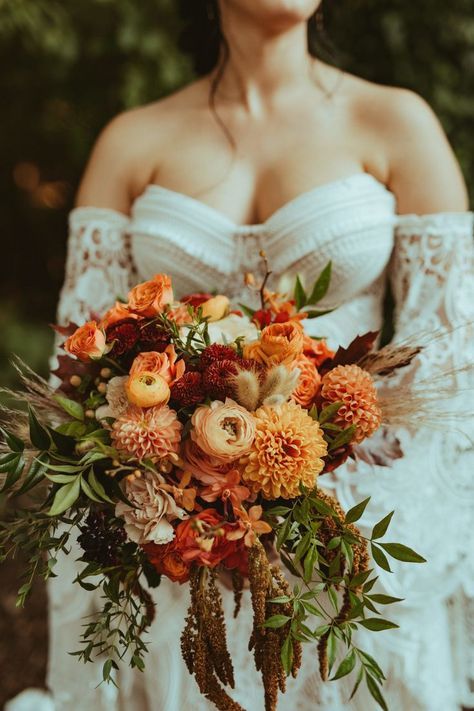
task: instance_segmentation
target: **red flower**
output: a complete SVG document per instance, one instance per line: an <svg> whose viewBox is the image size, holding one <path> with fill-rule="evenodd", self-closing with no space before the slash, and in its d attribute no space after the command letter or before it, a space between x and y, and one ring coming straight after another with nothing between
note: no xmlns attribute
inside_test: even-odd
<svg viewBox="0 0 474 711"><path fill-rule="evenodd" d="M207 367L203 374L203 385L205 390L209 395L213 399L225 400L226 397L232 395L232 387L229 382L232 375L236 375L238 371L236 360L220 360L212 363Z"/></svg>
<svg viewBox="0 0 474 711"><path fill-rule="evenodd" d="M146 553L150 563L154 566L158 573L164 575L174 582L183 583L189 581L190 565L183 560L181 555L176 546L176 538L171 543L159 545L152 543L144 544L143 549Z"/></svg>
<svg viewBox="0 0 474 711"><path fill-rule="evenodd" d="M262 329L267 326L272 322L272 315L271 311L267 310L260 309L260 310L255 311L253 318L254 321L256 321L258 326Z"/></svg>
<svg viewBox="0 0 474 711"><path fill-rule="evenodd" d="M185 372L182 377L173 384L171 388L171 399L175 401L180 407L186 407L194 405L204 401L205 397L205 393L202 384L202 374L199 372Z"/></svg>
<svg viewBox="0 0 474 711"><path fill-rule="evenodd" d="M180 523L176 529L176 548L185 563L195 563L213 568L235 553L239 546L238 542L228 540L227 533L231 527L218 513L215 509L206 509L201 512Z"/></svg>
<svg viewBox="0 0 474 711"><path fill-rule="evenodd" d="M233 347L220 344L212 344L204 349L201 354L200 361L201 369L204 370L211 365L212 362L225 360L228 361L234 361L238 359L238 355Z"/></svg>
<svg viewBox="0 0 474 711"><path fill-rule="evenodd" d="M123 355L132 349L136 344L140 335L140 330L136 320L131 318L114 323L106 330L106 339L108 343L114 343L110 352L112 357L115 357Z"/></svg>
<svg viewBox="0 0 474 711"><path fill-rule="evenodd" d="M169 335L155 319L141 325L140 332L140 345L142 351L154 351L163 352L170 343L170 339Z"/></svg>
<svg viewBox="0 0 474 711"><path fill-rule="evenodd" d="M193 307L193 308L197 308L213 296L211 293L193 293L182 298L181 303L187 304Z"/></svg>

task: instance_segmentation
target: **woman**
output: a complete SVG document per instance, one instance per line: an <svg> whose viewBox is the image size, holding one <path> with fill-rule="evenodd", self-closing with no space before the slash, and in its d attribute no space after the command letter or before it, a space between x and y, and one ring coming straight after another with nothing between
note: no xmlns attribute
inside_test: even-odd
<svg viewBox="0 0 474 711"><path fill-rule="evenodd" d="M381 326L385 281L390 278L396 302L396 339L429 330L449 333L428 346L415 377L429 377L434 368L458 365L457 355L465 345L465 329L453 327L473 319L468 291L472 222L461 172L436 117L420 97L405 90L375 85L316 60L307 50L307 30L318 18L319 0L194 0L185 3L195 39L203 41L196 58L203 77L167 98L119 115L105 128L94 147L70 217L70 241L66 280L59 309L60 320L78 322L109 306L116 296L125 294L130 285L159 272L172 273L178 296L212 286L242 300L242 273L258 270L259 250L265 248L278 284L297 271L309 283L330 258L333 262L333 279L326 305L340 307L317 322L318 333L336 344ZM468 468L464 442L445 432L429 433L430 451L423 433L398 433L405 456L390 469L359 461L356 472L347 465L325 482L347 507L371 494L373 498L362 524L368 528L383 514L396 508L391 535L426 555L426 566L393 566L396 575L381 572L381 589L405 599L389 616L400 624L400 629L360 638L360 645L380 661L387 675L385 694L390 711L457 711L465 691L465 657L465 640L449 637L464 605L465 547L469 528L464 473ZM75 573L74 556L60 562L60 576L51 584L51 625L49 682L58 709L112 709L172 711L209 708L180 659L179 636L187 602L185 589L163 583L158 593L158 618L149 636L151 650L143 676L124 669L118 677L119 690L100 685L100 665L81 666L66 652L74 650L84 615L92 613L91 597L69 583ZM280 709L371 710L377 705L362 687L349 703L350 683L322 684L316 671L315 652L307 648L305 667L280 701ZM261 687L247 650L250 621L246 613L228 630L237 676L234 698L246 709L263 709ZM450 520L455 515L459 534L450 537Z"/></svg>

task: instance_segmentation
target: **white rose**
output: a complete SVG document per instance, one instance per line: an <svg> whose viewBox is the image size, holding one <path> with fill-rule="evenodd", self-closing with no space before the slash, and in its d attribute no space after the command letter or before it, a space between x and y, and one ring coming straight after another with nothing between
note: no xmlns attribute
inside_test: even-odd
<svg viewBox="0 0 474 711"><path fill-rule="evenodd" d="M255 325L250 321L248 317L235 314L231 314L226 317L218 321L209 324L208 331L212 343L219 343L223 344L232 342L239 338L244 338L246 342L258 339L258 331Z"/></svg>

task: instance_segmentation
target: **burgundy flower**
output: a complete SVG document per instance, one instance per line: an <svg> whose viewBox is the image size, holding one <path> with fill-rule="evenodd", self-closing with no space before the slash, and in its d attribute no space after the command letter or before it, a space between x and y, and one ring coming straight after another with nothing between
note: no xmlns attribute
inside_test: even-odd
<svg viewBox="0 0 474 711"><path fill-rule="evenodd" d="M238 358L237 352L230 346L218 344L212 344L204 349L201 355L200 360L201 369L204 370L216 361L236 361Z"/></svg>
<svg viewBox="0 0 474 711"><path fill-rule="evenodd" d="M197 308L213 296L211 293L195 293L185 296L181 299L181 303L183 303L192 306L193 308Z"/></svg>
<svg viewBox="0 0 474 711"><path fill-rule="evenodd" d="M108 343L113 343L112 349L110 353L112 357L116 357L121 356L130 351L137 343L140 333L139 327L135 319L125 319L111 325L106 332L106 338Z"/></svg>
<svg viewBox="0 0 474 711"><path fill-rule="evenodd" d="M236 360L219 360L211 363L206 369L203 374L203 385L205 390L209 395L213 399L225 400L225 397L233 395L233 388L230 381L232 376L237 374L238 370L238 366Z"/></svg>
<svg viewBox="0 0 474 711"><path fill-rule="evenodd" d="M154 351L163 352L170 343L170 339L169 335L163 327L156 320L152 320L147 323L143 324L140 329L140 342L141 350L146 351Z"/></svg>
<svg viewBox="0 0 474 711"><path fill-rule="evenodd" d="M181 407L193 406L194 405L204 401L205 395L202 385L202 376L200 372L196 372L186 371L181 378L174 383L171 388L171 399L177 403Z"/></svg>

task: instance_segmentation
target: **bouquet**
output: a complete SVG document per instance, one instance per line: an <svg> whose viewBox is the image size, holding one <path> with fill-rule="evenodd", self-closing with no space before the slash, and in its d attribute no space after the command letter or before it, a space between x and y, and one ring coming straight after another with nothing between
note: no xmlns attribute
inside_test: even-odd
<svg viewBox="0 0 474 711"><path fill-rule="evenodd" d="M88 591L102 589L104 609L86 625L78 657L85 662L101 655L104 681L112 681L120 659L143 671L146 648L144 633L155 613L150 589L158 586L162 577L190 588L191 601L181 640L182 655L203 694L220 709L240 709L227 692L234 684L232 661L227 648L219 576L231 577L237 616L244 586L249 585L254 624L249 646L262 677L266 711L276 709L279 691L284 692L287 675L297 676L305 643L317 645L321 679L338 679L355 671L354 693L363 679L379 706L387 708L380 688L385 677L376 660L354 644L353 633L359 626L378 631L398 626L381 616L379 608L400 600L371 590L377 579L371 561L390 571L388 556L407 562L424 562L422 557L401 543L383 542L393 511L376 524L369 539L355 526L369 502L367 498L346 512L320 485L325 473L358 456L362 443L390 419L391 396L385 403L379 387L395 369L406 366L420 349L407 346L374 349L377 332L357 337L349 347L331 351L323 338L311 338L304 331L304 320L321 315L315 307L328 290L331 267L329 263L308 295L297 277L292 298L268 290L268 265L263 283L257 286L253 275L245 275L247 286L260 294L261 308L232 310L226 295L194 294L176 302L170 277L161 273L132 289L127 299L82 326L56 327L64 340L54 387L17 362L26 391L10 395L28 403L27 409L4 409L0 463L2 490L14 501L29 502L0 523L0 554L4 557L22 548L28 560L17 603L24 605L35 575L53 576L58 551L67 553L70 536L78 539L84 565L74 581Z"/></svg>

